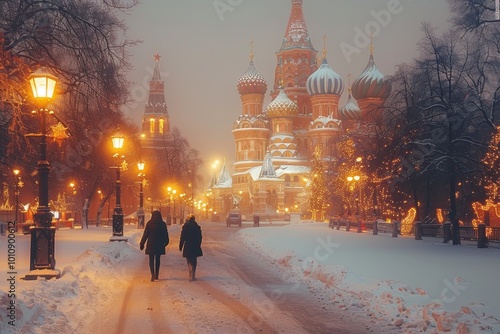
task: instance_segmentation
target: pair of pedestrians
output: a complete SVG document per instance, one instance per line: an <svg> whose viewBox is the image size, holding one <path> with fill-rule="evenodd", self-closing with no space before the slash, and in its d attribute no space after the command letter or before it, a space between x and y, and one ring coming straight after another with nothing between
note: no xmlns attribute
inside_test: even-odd
<svg viewBox="0 0 500 334"><path fill-rule="evenodd" d="M165 248L169 243L169 237L166 223L162 219L161 212L157 210L152 212L152 217L147 223L142 237L140 243L140 249L143 250L146 243L146 248L145 252L149 257L149 264L151 275L151 281L158 280L159 276L160 261L161 255L165 255ZM187 260L189 275L189 281L196 281L197 256L198 257L203 255L201 247L202 237L201 228L195 220L195 216L191 214L187 218L185 223L182 228L179 245L179 250L183 252L183 255Z"/></svg>

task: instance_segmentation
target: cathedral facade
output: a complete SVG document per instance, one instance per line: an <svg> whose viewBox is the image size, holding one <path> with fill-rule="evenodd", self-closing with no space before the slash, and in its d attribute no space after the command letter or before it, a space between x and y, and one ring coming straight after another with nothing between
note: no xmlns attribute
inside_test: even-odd
<svg viewBox="0 0 500 334"><path fill-rule="evenodd" d="M235 143L235 161L232 175L225 163L218 176L211 182L209 191L213 211L223 214L237 207L247 218L253 215L272 215L307 211L308 190L311 168L310 162L315 149L319 148L325 161L336 160L339 139L349 130L373 122L390 93L390 85L375 65L372 46L368 63L365 69L348 88L347 104L340 108L339 101L345 89L345 82L328 64L325 48L319 57L311 42L302 8L303 0L291 0L291 13L281 46L276 55L276 67L273 84L270 90L272 102L264 108L264 98L268 91L268 85L255 66L252 53L248 67L237 83L237 89L241 99L241 113L234 123L232 131Z"/></svg>

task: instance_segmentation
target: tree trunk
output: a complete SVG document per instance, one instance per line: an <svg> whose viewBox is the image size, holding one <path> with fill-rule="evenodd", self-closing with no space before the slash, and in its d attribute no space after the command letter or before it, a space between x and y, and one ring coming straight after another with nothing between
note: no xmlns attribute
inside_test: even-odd
<svg viewBox="0 0 500 334"><path fill-rule="evenodd" d="M451 171L449 180L450 200L450 207L449 216L452 226L452 235L453 245L461 245L460 239L459 222L457 215L456 191L456 179L455 172Z"/></svg>

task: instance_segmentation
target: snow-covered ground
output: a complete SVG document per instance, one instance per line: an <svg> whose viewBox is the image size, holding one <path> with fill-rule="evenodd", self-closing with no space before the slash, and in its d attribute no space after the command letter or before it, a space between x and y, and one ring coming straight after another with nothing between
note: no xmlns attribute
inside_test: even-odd
<svg viewBox="0 0 500 334"><path fill-rule="evenodd" d="M500 333L500 249L479 249L472 243L456 246L442 243L439 239L414 240L410 237L393 238L388 233L374 236L369 233L360 234L329 229L322 223L301 223L269 229L245 229L240 232L243 241L271 257L292 271L297 280L310 279L316 281L318 291L332 302L348 310L360 310L375 319L387 319L404 333L435 333L442 332L465 333Z"/></svg>
<svg viewBox="0 0 500 334"><path fill-rule="evenodd" d="M276 270L289 280L295 283L291 288L308 285L313 293L321 295L324 300L350 312L364 314L376 321L380 319L391 323L396 332L407 333L500 333L500 291L498 283L500 276L500 249L479 249L472 245L453 246L429 239L419 241L404 237L393 238L389 235L348 232L329 229L325 223L293 223L285 226L267 226L237 230L237 239L257 251L262 259L276 263ZM3 275L0 279L0 333L80 333L85 324L126 290L138 270L144 270L144 254L137 248L141 231L125 227L130 242L109 242L110 230L105 228L82 230L59 230L56 236L56 267L62 270L62 277L57 280L24 281L19 279L28 272L29 236L16 235L15 269L8 269L6 255L0 264ZM15 301L16 327L9 325L9 304ZM8 237L3 235L0 239L0 253L7 254ZM9 276L15 276L14 289L15 297L9 295ZM179 234L179 225L169 228L171 235ZM200 327L193 332L203 332L203 322L198 322ZM170 324L172 328L183 330L178 324ZM178 253L167 256L181 257ZM13 271L18 274L6 274Z"/></svg>

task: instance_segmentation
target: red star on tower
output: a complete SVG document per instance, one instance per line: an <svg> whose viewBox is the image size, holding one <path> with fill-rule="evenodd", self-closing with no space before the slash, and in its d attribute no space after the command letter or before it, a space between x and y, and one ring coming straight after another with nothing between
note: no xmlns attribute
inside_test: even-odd
<svg viewBox="0 0 500 334"><path fill-rule="evenodd" d="M158 52L154 55L153 56L155 60L156 61L160 61L160 57L161 57L158 53Z"/></svg>

